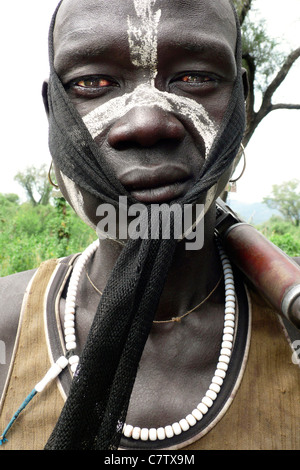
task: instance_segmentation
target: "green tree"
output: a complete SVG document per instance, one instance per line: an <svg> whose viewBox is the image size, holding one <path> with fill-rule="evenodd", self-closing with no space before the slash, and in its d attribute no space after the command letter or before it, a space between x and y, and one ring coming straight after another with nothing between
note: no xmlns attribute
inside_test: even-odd
<svg viewBox="0 0 300 470"><path fill-rule="evenodd" d="M29 202L18 204L8 201L5 196L0 194L0 277L38 267L43 260L64 257L83 250L96 238L96 233L80 219L63 199L58 199L55 204L33 206Z"/></svg>
<svg viewBox="0 0 300 470"><path fill-rule="evenodd" d="M296 240L290 233L286 233L283 235L274 234L270 236L270 241L281 249L283 252L292 257L295 257L300 256L300 241Z"/></svg>
<svg viewBox="0 0 300 470"><path fill-rule="evenodd" d="M20 203L20 198L17 194L13 193L1 194L0 192L0 197L1 205L10 204L14 204L16 205Z"/></svg>
<svg viewBox="0 0 300 470"><path fill-rule="evenodd" d="M300 256L300 232L298 227L297 227L289 221L285 220L281 216L273 215L269 220L260 225L256 227L263 235L282 250L288 255L294 257Z"/></svg>
<svg viewBox="0 0 300 470"><path fill-rule="evenodd" d="M37 168L33 166L28 167L22 172L16 173L15 179L22 187L25 191L28 199L30 203L34 206L41 205L46 205L49 203L52 193L52 188L48 180L48 172L45 164Z"/></svg>
<svg viewBox="0 0 300 470"><path fill-rule="evenodd" d="M269 196L264 198L263 202L268 205L268 207L277 209L282 215L284 219L290 222L298 228L300 224L300 180L295 179L284 183L280 185L272 185L272 194Z"/></svg>

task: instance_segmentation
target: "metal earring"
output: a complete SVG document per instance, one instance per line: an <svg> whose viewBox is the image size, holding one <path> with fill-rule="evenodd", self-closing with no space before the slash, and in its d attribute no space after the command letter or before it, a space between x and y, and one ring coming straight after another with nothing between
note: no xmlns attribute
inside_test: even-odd
<svg viewBox="0 0 300 470"><path fill-rule="evenodd" d="M245 149L242 143L241 145L243 161L243 168L240 174L237 178L229 180L229 191L232 192L236 192L237 188L236 182L242 177L246 169L246 158Z"/></svg>
<svg viewBox="0 0 300 470"><path fill-rule="evenodd" d="M51 177L52 165L52 160L50 166L48 173L48 180L51 185L56 189L59 189L59 186L53 182Z"/></svg>

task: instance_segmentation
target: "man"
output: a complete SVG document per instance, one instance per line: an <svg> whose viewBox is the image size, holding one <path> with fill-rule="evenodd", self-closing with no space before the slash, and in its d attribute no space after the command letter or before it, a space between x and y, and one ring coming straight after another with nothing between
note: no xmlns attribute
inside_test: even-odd
<svg viewBox="0 0 300 470"><path fill-rule="evenodd" d="M84 257L75 257L48 265L32 277L32 273L23 273L3 280L4 299L0 318L8 359L3 381L1 429L5 427L18 406L46 371L43 366L64 356L69 364L60 375L58 385L53 381L43 393L32 399L8 433L3 433L3 448L92 449L124 448L199 449L286 449L299 447L299 371L290 359L291 354L277 317L253 293L251 310L249 293L244 287L241 276L218 248L214 235L216 220L215 201L226 185L243 135L246 80L240 64L240 38L233 9L229 1L190 1L134 0L105 2L101 0L63 0L54 18L50 36L50 80L43 88L50 129L50 146L59 187L78 215L97 230L100 204L111 204L119 217L122 212L118 196L126 196L129 207L138 202L147 208L139 223L148 222L149 210L156 204L179 202L179 210L191 203L205 208L196 222L204 224L204 244L198 250L188 249L188 240L120 237L126 225L118 218L117 239L110 233ZM44 303L46 338L42 338L43 326L39 309ZM31 283L21 310L23 294L30 279ZM24 319L18 330L20 310ZM175 216L172 228L182 219ZM17 334L18 343L11 341Z"/></svg>

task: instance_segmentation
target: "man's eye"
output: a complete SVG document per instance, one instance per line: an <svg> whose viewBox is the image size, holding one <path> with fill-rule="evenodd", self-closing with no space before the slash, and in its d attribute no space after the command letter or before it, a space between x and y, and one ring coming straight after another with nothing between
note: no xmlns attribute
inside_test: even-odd
<svg viewBox="0 0 300 470"><path fill-rule="evenodd" d="M101 88L111 86L116 86L116 83L107 79L103 78L90 78L86 79L82 79L76 82L75 85L76 86L84 88Z"/></svg>
<svg viewBox="0 0 300 470"><path fill-rule="evenodd" d="M66 91L75 97L87 99L92 98L96 98L105 94L111 90L115 87L119 87L119 84L114 80L109 77L99 76L86 76L71 81L65 85Z"/></svg>
<svg viewBox="0 0 300 470"><path fill-rule="evenodd" d="M204 72L188 72L179 74L170 81L170 90L175 93L185 93L195 95L204 95L212 92L218 89L219 84L222 82L222 78L215 74L202 71Z"/></svg>
<svg viewBox="0 0 300 470"><path fill-rule="evenodd" d="M188 74L181 77L180 76L180 80L186 83L197 84L201 84L209 82L213 82L217 80L208 75L192 74Z"/></svg>

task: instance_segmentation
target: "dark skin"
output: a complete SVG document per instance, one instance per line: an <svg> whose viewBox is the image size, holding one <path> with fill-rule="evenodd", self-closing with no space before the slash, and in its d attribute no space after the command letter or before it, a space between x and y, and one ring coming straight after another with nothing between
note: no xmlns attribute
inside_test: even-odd
<svg viewBox="0 0 300 470"><path fill-rule="evenodd" d="M154 324L143 354L128 413L128 423L149 427L170 424L185 416L200 399L207 389L215 369L219 353L217 345L222 333L224 308L224 289L221 283L208 302L179 323ZM228 1L193 0L165 2L161 0L156 5L162 12L158 34L158 60L155 87L161 91L190 98L203 105L215 123L220 124L227 106L236 74L235 53L236 34L234 16ZM113 98L132 91L147 80L147 70L132 64L129 51L126 17L134 14L133 2L106 2L98 0L78 1L65 0L58 14L55 30L55 67L74 105L82 116ZM176 184L182 195L194 184L204 161L203 138L197 134L189 121L155 107L133 109L103 131L96 140L102 153L120 181L126 186L126 175L130 171L135 181L145 172L156 172L163 167L175 172L180 166L189 176L184 185ZM155 318L163 320L182 315L206 297L216 284L222 273L219 259L214 242L215 211L212 203L205 216L205 241L203 249L196 251L187 251L184 244L179 242ZM83 348L100 296L84 275L80 282L76 315L79 350ZM122 246L118 243L107 239L86 267L94 283L102 292ZM84 214L92 223L96 223L96 209L100 201L82 190ZM60 173L56 168L57 180L66 199L78 210ZM151 201L154 193L156 198L167 198L171 195L164 189L158 193L149 187L141 196ZM214 199L220 194L229 178L230 168L218 182ZM10 315L11 333L16 325L17 315ZM61 299L61 317L63 323L64 299ZM43 95L46 103L46 83Z"/></svg>
<svg viewBox="0 0 300 470"><path fill-rule="evenodd" d="M132 2L125 2L124 11L121 17L103 2L95 1L86 18L86 23L99 32L99 36L91 35L89 31L85 32L82 22L78 25L76 14L76 3L71 2L75 15L69 15L69 2L64 3L60 11L55 32L55 67L68 92L70 98L82 116L113 98L133 91L137 86L147 82L147 71L132 64L129 51L126 16L135 14ZM204 106L213 120L219 124L227 106L236 72L234 56L235 40L235 33L222 31L218 33L219 38L206 27L198 31L198 9L202 15L209 16L211 7L204 14L194 1L187 4L185 9L189 23L189 29L179 39L176 23L181 27L181 17L175 18L176 7L173 5L170 13L164 4L158 37L158 73L155 80L155 85L158 90L193 99ZM118 179L126 185L125 173L143 168L175 164L186 167L190 177L186 190L194 184L203 162L202 136L195 135L190 123L152 107L152 108L135 108L96 138L100 149L114 170ZM101 79L104 84L97 86L88 85L91 80L95 83ZM196 43L197 47L191 50L187 49L189 43ZM77 6L78 14L83 15L80 1ZM178 2L179 15L182 15L182 5ZM193 24L190 15L195 12ZM233 14L231 14L232 26L234 31ZM172 24L167 20L173 15ZM191 38L192 30L195 37ZM207 19L203 18L204 25Z"/></svg>
<svg viewBox="0 0 300 470"><path fill-rule="evenodd" d="M222 284L209 301L179 324L154 324L143 354L128 413L127 422L148 427L171 423L190 412L192 403L196 404L207 389L215 369L219 351L215 345L222 332L224 295ZM164 2L157 2L156 6L162 8L158 39L158 64L155 85L157 89L193 99L204 106L213 120L220 125L227 106L236 74L236 66L234 57L236 36L233 15L226 1L220 3L219 7L210 7L208 1L200 2L189 1L185 6L182 2L173 2L171 7ZM126 17L134 14L133 2L122 3L122 15L116 14L113 5L98 1L88 3L94 6L78 27L77 4L82 18L80 3L75 2L71 16L67 1L58 18L55 31L55 67L70 97L80 114L84 115L110 99L132 91L137 86L147 81L145 70L132 64L128 45ZM202 136L196 134L190 122L158 108L146 107L132 110L107 128L96 139L101 151L126 189L127 177L136 184L146 171L149 178L164 166L174 173L180 166L191 176L180 191L187 191L195 182L204 161ZM155 319L164 320L181 315L199 303L215 286L221 275L221 267L213 240L214 210L209 210L205 219L205 248L196 253L187 251L183 243L179 243ZM87 268L96 286L102 291L121 247L112 241L103 242L93 262ZM83 345L92 317L100 298L85 278L78 293L82 314L77 313L79 347ZM153 191L138 192L139 201L153 202ZM224 29L222 17L225 8L233 26L229 31ZM178 38L178 30L182 30L182 15L188 17L188 29ZM91 218L99 201L92 202L86 194ZM155 202L165 202L166 195L163 191L156 196ZM67 199L68 191L58 173L58 181ZM228 172L218 186L220 192L228 178ZM90 31L91 24L98 34L91 36ZM88 292L89 308L85 307ZM89 57L85 54L87 50L93 54ZM196 45L189 50L189 43Z"/></svg>
<svg viewBox="0 0 300 470"><path fill-rule="evenodd" d="M155 85L160 90L191 98L204 105L212 119L220 125L227 106L236 74L236 66L234 56L236 37L234 17L227 1L221 2L219 8L200 5L192 0L184 7L180 1L168 8L165 4L156 3L157 8L163 6L158 38L158 72ZM113 98L132 91L137 86L145 82L145 70L133 65L130 58L128 42L126 16L134 14L133 2L126 2L121 16L103 2L88 2L92 7L90 12L85 11L85 19L78 23L78 15L82 16L81 2L71 2L65 1L60 9L55 28L55 67L72 101L82 116ZM155 173L159 167L164 165L172 170L175 165L185 167L190 177L185 187L185 191L194 184L203 162L202 145L202 137L195 134L191 124L157 108L135 108L103 132L97 139L101 152L114 170L117 177L122 183L130 171L140 176L146 169ZM188 262L190 275L188 281L184 275L178 283L184 292L193 291L187 296L194 298L195 282L191 281L199 269L199 260L195 261L180 245L177 250L180 263L176 263L175 276L170 271L170 279L178 277L178 264L186 266L185 258L191 258ZM171 295L167 294L169 308L165 309L163 297L161 311L157 311L157 319L168 317L168 312L185 311L195 302L182 301L182 308L178 304L177 294L173 305L169 305L170 300L178 290L170 281ZM212 253L218 269L219 265L213 246L212 233L214 225L213 209L206 217L207 249L197 253L209 265L205 252ZM99 201L82 191L87 201L84 208L93 222ZM109 242L101 248L109 258L112 266L121 248ZM188 33L183 33L179 39L175 22L182 24L182 10L184 10L189 24ZM98 286L102 291L105 284L103 270L92 266L94 278L98 279ZM223 26L224 9L230 19L232 27L228 32ZM69 201L68 190L57 172L60 187ZM229 177L230 169L219 184L218 193L223 188ZM202 279L206 293L206 276L203 272L195 279ZM210 22L219 24L210 29L207 17L214 15ZM197 78L185 83L184 78L189 75ZM98 31L97 35L90 35L90 27ZM187 41L195 46L188 50ZM199 21L204 25L199 34ZM203 48L203 53L199 55L199 48ZM172 25L168 20L172 15Z"/></svg>

